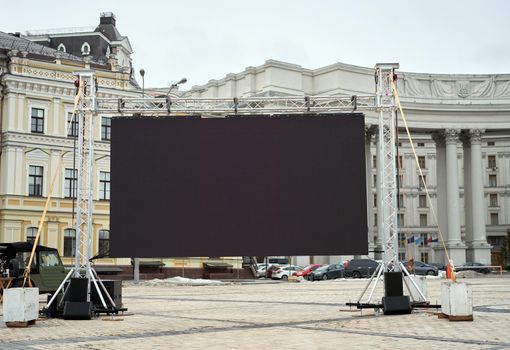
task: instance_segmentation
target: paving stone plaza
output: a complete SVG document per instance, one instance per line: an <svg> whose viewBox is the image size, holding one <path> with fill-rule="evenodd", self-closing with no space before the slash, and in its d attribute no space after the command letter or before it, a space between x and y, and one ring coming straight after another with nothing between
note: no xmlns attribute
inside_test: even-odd
<svg viewBox="0 0 510 350"><path fill-rule="evenodd" d="M343 303L356 300L367 280L342 279L330 281L294 283L290 282L274 283L262 281L202 286L174 286L145 283L136 286L129 282L124 282L123 303L130 310L128 315L112 319L104 317L89 321L67 321L60 319L37 320L36 325L26 328L7 328L4 323L0 324L0 349L222 349L366 349L376 347L383 349L510 349L510 275L462 279L473 286L474 322L451 322L437 317L432 310L415 311L411 315L385 316L366 310L362 313L348 310ZM432 304L439 300L442 279L427 279L428 296ZM383 291L381 286L376 293L376 300L380 299ZM41 295L41 308L45 299Z"/></svg>

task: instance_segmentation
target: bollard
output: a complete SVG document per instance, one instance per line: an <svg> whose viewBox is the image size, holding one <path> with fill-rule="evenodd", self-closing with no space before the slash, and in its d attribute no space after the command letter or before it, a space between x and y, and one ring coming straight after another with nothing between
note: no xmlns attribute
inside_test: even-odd
<svg viewBox="0 0 510 350"><path fill-rule="evenodd" d="M35 320L38 318L39 312L39 288L9 288L9 289L4 290L3 319L7 326L8 327L27 327L30 325L35 324Z"/></svg>
<svg viewBox="0 0 510 350"><path fill-rule="evenodd" d="M448 281L441 284L441 312L443 313L438 316L441 318L447 318L451 321L473 321L473 303L471 286L466 283L456 283Z"/></svg>

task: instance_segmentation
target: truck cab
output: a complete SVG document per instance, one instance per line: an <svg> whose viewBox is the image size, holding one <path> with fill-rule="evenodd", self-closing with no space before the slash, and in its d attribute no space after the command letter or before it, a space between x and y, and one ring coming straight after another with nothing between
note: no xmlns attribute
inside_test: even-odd
<svg viewBox="0 0 510 350"><path fill-rule="evenodd" d="M56 291L65 277L67 273L61 260L57 249L38 245L32 263L30 277L33 287L38 287L40 293L52 293ZM0 276L6 276L14 278L10 287L21 287L23 284L23 273L29 261L30 255L33 247L32 243L26 242L15 242L11 243L0 243Z"/></svg>

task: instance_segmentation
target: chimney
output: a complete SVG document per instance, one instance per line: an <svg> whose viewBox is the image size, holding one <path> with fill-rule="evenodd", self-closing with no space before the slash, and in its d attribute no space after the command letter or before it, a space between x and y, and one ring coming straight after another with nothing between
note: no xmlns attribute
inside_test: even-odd
<svg viewBox="0 0 510 350"><path fill-rule="evenodd" d="M104 12L100 14L100 24L110 24L114 26L116 25L116 18L113 12Z"/></svg>

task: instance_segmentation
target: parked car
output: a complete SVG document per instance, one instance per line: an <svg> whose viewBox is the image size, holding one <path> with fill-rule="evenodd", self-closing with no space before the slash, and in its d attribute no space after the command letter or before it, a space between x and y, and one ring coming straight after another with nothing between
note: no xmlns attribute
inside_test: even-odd
<svg viewBox="0 0 510 350"><path fill-rule="evenodd" d="M490 273L490 268L486 267L487 265L481 263L475 262L466 262L464 265L456 266L455 269L456 272L465 271L473 271L486 274Z"/></svg>
<svg viewBox="0 0 510 350"><path fill-rule="evenodd" d="M322 266L321 264L310 264L301 270L297 271L296 276L306 278L304 279L308 279L309 276L313 271Z"/></svg>
<svg viewBox="0 0 510 350"><path fill-rule="evenodd" d="M446 265L443 263L430 263L428 264L434 266L438 268L438 270L443 271L447 270L446 269Z"/></svg>
<svg viewBox="0 0 510 350"><path fill-rule="evenodd" d="M259 264L257 271L257 277L264 277L266 274L266 267L268 268L273 265Z"/></svg>
<svg viewBox="0 0 510 350"><path fill-rule="evenodd" d="M439 271L438 267L419 261L414 261L414 274L417 275L430 275L437 276ZM406 267L407 269L407 263L403 263Z"/></svg>
<svg viewBox="0 0 510 350"><path fill-rule="evenodd" d="M333 264L320 267L310 273L309 278L310 281L320 280L324 280L340 278L344 277L345 267L340 263L337 264Z"/></svg>
<svg viewBox="0 0 510 350"><path fill-rule="evenodd" d="M302 266L290 265L286 265L288 266L283 266L278 269L277 270L272 272L271 278L273 279L277 279L288 280L289 276L293 276L291 275L294 274L298 271L302 269Z"/></svg>
<svg viewBox="0 0 510 350"><path fill-rule="evenodd" d="M272 278L272 274L282 266L277 264L272 264L267 268L265 276L267 278Z"/></svg>
<svg viewBox="0 0 510 350"><path fill-rule="evenodd" d="M379 263L377 261L370 259L352 259L348 261L344 264L345 272L345 277L351 277L355 278L370 277L376 269Z"/></svg>

